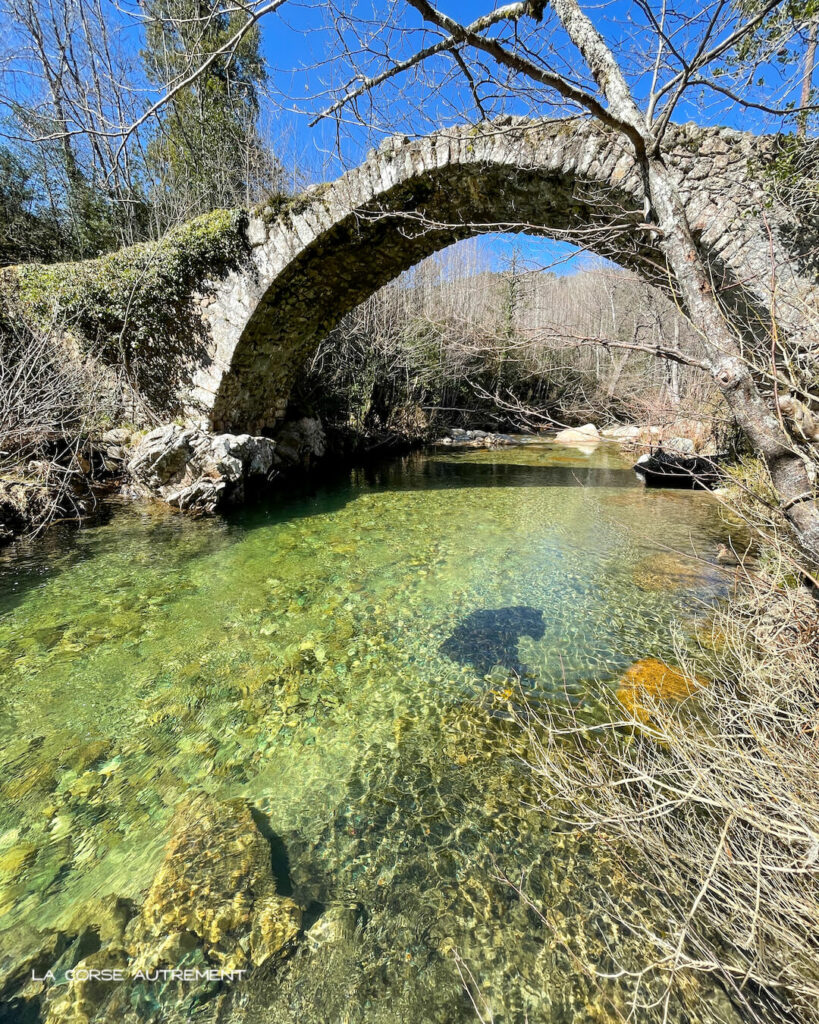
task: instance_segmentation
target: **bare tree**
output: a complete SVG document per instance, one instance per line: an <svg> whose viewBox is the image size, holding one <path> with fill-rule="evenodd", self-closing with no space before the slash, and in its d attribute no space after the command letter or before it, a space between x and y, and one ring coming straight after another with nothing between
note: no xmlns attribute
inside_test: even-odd
<svg viewBox="0 0 819 1024"><path fill-rule="evenodd" d="M672 302L633 273L596 259L584 258L574 274L556 274L517 254L499 271L478 238L458 244L420 263L351 312L318 348L297 387L298 400L311 409L317 404L329 426L354 430L372 442L396 434L439 435L446 425L524 429L593 420L603 425L623 422L653 425L646 435L657 439L693 434L708 444L713 424L696 423L715 409L715 387L704 372L697 337ZM687 349L683 364L662 356Z"/></svg>
<svg viewBox="0 0 819 1024"><path fill-rule="evenodd" d="M808 42L805 55L800 98L800 106L806 110L810 107L816 59L817 37L817 31L819 27L819 22L815 17L810 21ZM807 133L807 118L803 115L799 118L798 129L799 138L805 138Z"/></svg>
<svg viewBox="0 0 819 1024"><path fill-rule="evenodd" d="M265 80L262 63L255 51L258 20L285 2L188 4L184 2L103 4L102 0L0 0L5 33L0 48L0 121L0 136L12 151L32 155L28 162L46 185L52 208L58 211L72 241L67 256L94 256L101 250L157 236L170 226L215 206L250 205L275 187L282 170L256 131L258 82ZM206 168L213 186L201 197ZM207 109L197 110L204 95L210 99ZM230 108L233 118L217 116Z"/></svg>
<svg viewBox="0 0 819 1024"><path fill-rule="evenodd" d="M83 255L95 255L106 231L114 232L121 245L138 240L141 200L134 163L129 152L118 160L114 142L105 132L106 127L132 118L142 104L134 87L135 60L117 44L117 27L99 0L70 0L64 4L48 0L3 0L0 10L6 27L5 58L0 76L0 102L8 114L1 133L13 144L35 149L46 168L45 180L58 182L56 187L64 192L76 251ZM112 203L112 217L106 217L102 202Z"/></svg>

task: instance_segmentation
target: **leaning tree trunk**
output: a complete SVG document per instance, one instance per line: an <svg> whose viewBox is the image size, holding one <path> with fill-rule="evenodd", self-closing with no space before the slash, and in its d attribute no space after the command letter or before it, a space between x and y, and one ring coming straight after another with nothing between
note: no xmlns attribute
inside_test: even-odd
<svg viewBox="0 0 819 1024"><path fill-rule="evenodd" d="M701 338L711 373L737 422L755 452L764 459L781 503L781 510L792 526L803 549L819 562L819 512L815 500L815 492L807 473L805 464L776 414L771 410L759 390L749 367L742 357L738 337L726 319L711 285L710 275L691 232L686 215L661 156L646 157L646 179L652 207L662 234L660 243L690 318Z"/></svg>
<svg viewBox="0 0 819 1024"><path fill-rule="evenodd" d="M711 286L709 271L695 242L683 208L662 157L660 144L634 99L624 74L608 45L577 0L552 0L552 7L568 35L582 55L594 79L609 104L605 114L632 143L638 160L642 165L647 207L654 215L661 233L660 244L692 323L701 336L709 368L737 422L754 450L765 460L784 512L804 550L819 562L819 511L805 465L777 416L770 410L741 354L738 338L726 319Z"/></svg>

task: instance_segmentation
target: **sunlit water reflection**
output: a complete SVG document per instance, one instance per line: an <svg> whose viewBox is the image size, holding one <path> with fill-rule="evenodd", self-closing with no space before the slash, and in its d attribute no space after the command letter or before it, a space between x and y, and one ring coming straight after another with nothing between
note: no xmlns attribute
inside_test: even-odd
<svg viewBox="0 0 819 1024"><path fill-rule="evenodd" d="M249 978L233 1003L237 1020L320 1022L457 1022L477 1019L455 966L460 956L482 992L480 1006L499 1022L611 1021L628 987L613 981L603 998L562 951L561 939L580 950L610 925L593 912L592 888L617 879L586 842L552 829L536 809L513 726L488 712L514 672L534 695L588 705L636 658L671 656L671 620L693 623L721 593L725 580L709 560L730 532L715 500L705 493L644 491L619 453L605 446L590 454L547 445L500 451L417 455L346 475L329 486L223 520L193 521L146 506L118 507L104 524L7 552L0 566L0 744L0 951L7 956L34 941L31 930L75 927L86 901L112 892L138 901L158 867L173 806L193 788L249 800L282 842L281 882L312 915L350 907L356 927L334 943L302 948L286 967ZM499 875L519 879L564 933L556 938Z"/></svg>

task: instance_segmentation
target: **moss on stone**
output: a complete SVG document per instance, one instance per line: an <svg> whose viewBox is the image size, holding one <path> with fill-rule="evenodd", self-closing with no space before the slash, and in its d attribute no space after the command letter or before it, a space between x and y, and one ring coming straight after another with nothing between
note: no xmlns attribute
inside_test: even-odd
<svg viewBox="0 0 819 1024"><path fill-rule="evenodd" d="M315 202L323 200L332 187L332 183L324 182L311 186L301 193L295 194L278 193L268 197L254 211L266 224L270 224L281 217L290 217L301 213L311 207Z"/></svg>
<svg viewBox="0 0 819 1024"><path fill-rule="evenodd" d="M292 197L283 193L278 193L269 196L258 206L254 212L263 220L265 224L269 224L276 220L288 210L290 201Z"/></svg>
<svg viewBox="0 0 819 1024"><path fill-rule="evenodd" d="M160 242L142 243L84 262L52 265L30 264L5 269L0 280L0 304L8 306L13 296L15 311L35 327L57 326L70 330L80 346L106 358L126 357L148 347L159 345L177 332L191 314L194 293L238 267L249 253L246 233L247 215L243 210L216 210L170 231Z"/></svg>

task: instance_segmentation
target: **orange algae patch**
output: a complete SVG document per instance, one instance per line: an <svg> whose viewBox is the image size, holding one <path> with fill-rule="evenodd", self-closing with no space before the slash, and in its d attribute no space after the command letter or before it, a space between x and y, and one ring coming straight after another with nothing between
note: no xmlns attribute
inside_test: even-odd
<svg viewBox="0 0 819 1024"><path fill-rule="evenodd" d="M690 676L654 658L644 658L631 665L621 679L617 692L617 698L623 706L632 716L645 723L649 722L652 708L643 704L647 697L650 706L660 702L680 702L707 684L704 680Z"/></svg>

